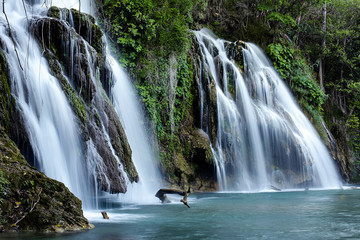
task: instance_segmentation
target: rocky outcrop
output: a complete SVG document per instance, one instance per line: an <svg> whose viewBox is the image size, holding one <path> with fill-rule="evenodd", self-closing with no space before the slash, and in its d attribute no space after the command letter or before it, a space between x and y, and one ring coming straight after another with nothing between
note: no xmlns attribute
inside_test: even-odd
<svg viewBox="0 0 360 240"><path fill-rule="evenodd" d="M81 207L81 201L72 194L64 184L47 177L28 164L13 141L6 135L4 130L0 125L0 218L0 232L5 231L21 230L38 231L54 231L58 232L80 230L94 228L83 215Z"/></svg>
<svg viewBox="0 0 360 240"><path fill-rule="evenodd" d="M214 145L216 141L218 120L217 113L217 100L216 83L209 72L202 65L203 61L201 55L199 45L195 37L193 37L193 46L191 52L193 59L194 69L200 69L196 73L194 77L194 81L195 85L199 92L198 96L195 96L194 100L195 100L194 104L196 107L194 110L195 124L197 128L206 129L208 134L210 138L211 143Z"/></svg>
<svg viewBox="0 0 360 240"><path fill-rule="evenodd" d="M21 151L23 155L27 156L31 163L34 163L30 161L34 158L34 154L30 146L30 142L28 134L25 128L23 118L19 110L16 106L15 98L12 96L10 87L11 85L9 75L9 70L7 62L4 53L0 50L0 127L1 125L12 140L14 140L18 147Z"/></svg>
<svg viewBox="0 0 360 240"><path fill-rule="evenodd" d="M192 130L190 128L182 130L181 151L176 151L173 158L173 171L175 175L173 178L169 173L170 181L174 187L179 186L183 188L190 186L197 191L212 191L217 189L215 163L210 144L210 141L206 133L199 129ZM177 179L177 182L173 181Z"/></svg>
<svg viewBox="0 0 360 240"><path fill-rule="evenodd" d="M339 109L330 98L324 105L324 110L326 114L326 121L328 124L327 126L323 126L327 134L328 141L324 141L327 145L335 162L344 181L349 182L353 182L352 170L351 172L352 167L351 165L355 160L355 159L349 145L350 138L347 132L346 125L343 121L343 118Z"/></svg>
<svg viewBox="0 0 360 240"><path fill-rule="evenodd" d="M215 161L213 153L211 149L210 141L208 135L204 131L200 129L195 129L189 137L192 147L189 155L191 163L195 164L196 168L195 169L195 182L194 186L198 189L204 190L206 189L210 190L216 188L216 183L215 185L216 180Z"/></svg>
<svg viewBox="0 0 360 240"><path fill-rule="evenodd" d="M0 106L0 125L3 126L8 132L10 129L10 121L12 113L15 109L15 101L11 94L8 73L8 66L4 55L3 52L0 52Z"/></svg>
<svg viewBox="0 0 360 240"><path fill-rule="evenodd" d="M341 124L334 124L332 127L332 133L337 135L337 141L333 138L331 133L329 131L329 138L330 140L328 145L327 145L330 150L332 157L338 168L339 172L342 177L343 181L349 182L352 180L351 171L351 162L353 162L354 161L350 150L347 144L348 142L345 126Z"/></svg>
<svg viewBox="0 0 360 240"><path fill-rule="evenodd" d="M102 38L102 32L92 16L81 13L74 9L69 10L53 7L48 10L48 17L35 19L31 24L34 34L43 48L51 70L53 74L59 81L79 121L84 153L91 165L95 166L96 175L95 177L101 190L108 191L112 193L121 193L126 192L126 182L120 162L130 181L138 181L138 174L132 161L132 152L123 128L107 95L112 84L108 68L106 64Z"/></svg>
<svg viewBox="0 0 360 240"><path fill-rule="evenodd" d="M217 131L217 102L216 85L214 81L202 66L201 52L194 35L193 37L193 44L188 53L185 70L191 70L189 74L185 77L190 80L186 83L186 87L191 90L186 94L177 96L176 102L183 104L187 104L180 122L174 127L174 132L169 136L160 140L159 149L161 160L162 169L166 179L173 188L181 188L186 189L190 186L196 191L213 191L217 189L215 160L214 162L211 147L211 142L215 143ZM179 93L183 93L181 88L183 79L181 76L178 80ZM163 118L167 119L167 113L160 113ZM175 108L179 111L180 105ZM206 134L205 132L199 129L206 129ZM207 75L208 78L202 77ZM178 72L182 72L181 68ZM207 90L203 91L204 87Z"/></svg>
<svg viewBox="0 0 360 240"><path fill-rule="evenodd" d="M8 72L8 66L5 57L1 51L0 56L0 70L1 74L0 85L0 191L0 232L23 230L36 231L57 231L57 232L89 229L94 228L83 215L81 207L81 201L77 198L61 183L47 177L28 164L17 146L21 147L23 152L28 155L29 160L34 159L31 149L27 133L24 127L24 122L11 93ZM16 139L16 144L9 138Z"/></svg>

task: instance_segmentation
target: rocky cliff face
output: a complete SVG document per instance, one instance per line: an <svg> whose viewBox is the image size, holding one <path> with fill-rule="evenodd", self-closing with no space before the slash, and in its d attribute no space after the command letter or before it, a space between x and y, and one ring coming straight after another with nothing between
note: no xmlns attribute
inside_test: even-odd
<svg viewBox="0 0 360 240"><path fill-rule="evenodd" d="M106 61L106 52L103 42L103 35L92 16L85 14L73 9L69 10L54 7L49 9L47 16L31 19L30 29L42 47L52 73L57 79L69 102L75 114L82 146L81 152L88 168L90 178L94 179L93 186L83 186L89 188L95 188L112 193L126 193L127 177L131 182L138 181L139 177L132 160L132 152L123 128L108 96L112 85L110 70ZM81 208L81 201L74 196L63 184L47 177L28 164L36 165L36 157L32 149L24 123L22 113L11 93L10 73L5 56L1 51L0 56L0 159L0 231L17 230L58 231L89 229L93 227L83 216ZM25 157L20 153L19 148Z"/></svg>
<svg viewBox="0 0 360 240"><path fill-rule="evenodd" d="M334 103L329 99L324 106L324 110L327 116L327 121L330 127L329 128L327 136L329 138L325 142L330 150L333 158L337 164L340 173L344 181L349 182L353 182L354 178L352 172L352 164L355 160L354 154L349 147L350 137L347 132L346 125L343 121L339 119L338 114L335 113L338 109Z"/></svg>
<svg viewBox="0 0 360 240"><path fill-rule="evenodd" d="M96 25L93 17L73 9L69 10L53 7L48 10L48 17L34 19L31 24L34 34L43 48L53 74L59 81L76 115L80 126L83 146L83 152L87 155L85 159L92 158L88 155L96 151L92 164L96 165L96 178L101 190L108 191L114 193L126 192L126 182L118 162L120 160L130 181L138 181L138 175L131 158L131 151L124 130L108 97L111 81L106 61L101 29Z"/></svg>
<svg viewBox="0 0 360 240"><path fill-rule="evenodd" d="M83 215L81 201L72 194L64 184L47 177L29 165L21 154L14 142L7 136L4 129L0 125L0 207L0 232L23 230L34 231L58 231L56 232L90 229L94 227Z"/></svg>
<svg viewBox="0 0 360 240"><path fill-rule="evenodd" d="M0 98L1 102L0 107L0 232L24 230L35 231L57 231L57 232L89 229L94 228L83 215L81 201L72 194L64 184L47 177L36 169L28 164L18 148L18 145L23 148L25 153L31 154L31 149L28 138L19 109L16 108L15 100L11 94L8 66L5 57L1 51L0 56L0 70L1 74L0 87ZM17 141L17 145L12 141L9 136Z"/></svg>

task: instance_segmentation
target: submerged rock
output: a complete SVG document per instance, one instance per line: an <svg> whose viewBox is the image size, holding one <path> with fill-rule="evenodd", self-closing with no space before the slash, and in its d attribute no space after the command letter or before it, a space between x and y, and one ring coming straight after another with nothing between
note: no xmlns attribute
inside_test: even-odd
<svg viewBox="0 0 360 240"><path fill-rule="evenodd" d="M62 183L49 178L28 164L13 141L6 135L4 129L0 126L0 161L1 159L0 171L0 232L19 230L48 232L71 231L87 229L92 229L94 226L83 216L83 212L81 208L81 201L71 193L67 187Z"/></svg>

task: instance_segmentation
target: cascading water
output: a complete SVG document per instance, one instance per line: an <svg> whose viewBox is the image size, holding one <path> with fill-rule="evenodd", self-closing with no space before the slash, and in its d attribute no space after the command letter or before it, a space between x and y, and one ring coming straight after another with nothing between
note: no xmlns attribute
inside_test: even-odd
<svg viewBox="0 0 360 240"><path fill-rule="evenodd" d="M309 121L301 111L285 85L260 49L252 43L245 43L242 51L244 62L244 74L241 73L240 69L229 56L230 43L216 38L209 30L204 29L195 32L202 56L199 89L201 104L201 126L210 136L207 106L206 97L209 88L215 84L216 89L217 107L216 111L217 119L217 134L213 150L216 160L218 182L221 190L259 191L272 187L284 189L296 188L300 187L305 188L313 187L320 188L341 188L341 182L332 160L327 150Z"/></svg>
<svg viewBox="0 0 360 240"><path fill-rule="evenodd" d="M9 65L11 82L12 93L16 100L18 107L23 115L30 142L33 148L38 168L49 176L63 182L77 196L82 199L85 207L91 205L90 201L87 196L91 195L89 188L83 187L88 185L86 168L82 159L82 154L75 118L64 94L56 78L51 75L49 69L46 59L42 56L42 52L33 38L28 31L28 24L25 12L35 14L41 11L41 8L31 8L27 4L23 5L21 1L7 1L5 4L5 11L9 20L13 37L11 39L3 14L1 17L1 23L0 27L2 47L7 59ZM13 50L16 45L16 52Z"/></svg>
<svg viewBox="0 0 360 240"><path fill-rule="evenodd" d="M116 83L112 90L112 96L118 115L123 120L133 153L133 158L140 176L140 183L130 185L134 179L126 177L132 167L127 163L125 171L121 157L126 151L126 140L120 138L122 128L101 84L99 71L98 56L94 49L87 41L91 41L91 26L82 38L76 32L73 17L71 11L60 9L60 21L64 31L62 37L62 50L69 59L62 59L65 64L62 75L74 90L80 85L79 95L87 91L83 98L92 105L87 108L89 115L96 118L89 119L84 127L87 135L81 137L78 124L58 79L54 77L53 67L50 69L41 49L28 30L36 31L43 31L44 25L50 26L49 20L56 23L57 19L51 19L43 15L52 6L80 9L90 14L94 12L92 1L64 0L34 0L30 1L14 1L5 5L15 42L11 38L4 18L2 18L1 33L2 47L9 62L13 94L22 113L31 144L34 151L36 166L47 175L64 183L78 197L82 200L85 208L98 207L98 200L99 190L105 190L111 192L121 192L126 191L126 184L131 186L124 200L136 202L155 202L154 194L158 189L161 181L155 162L155 156L149 144L145 129L143 116L129 80L120 66L108 53L103 61L111 63L103 71L109 70ZM42 32L39 40L44 42L44 36ZM49 44L51 32L47 37ZM83 73L86 73L86 78L81 77ZM18 36L30 36L22 39ZM83 90L83 83L88 89ZM18 54L18 58L14 47L14 43ZM110 77L105 74L105 78Z"/></svg>
<svg viewBox="0 0 360 240"><path fill-rule="evenodd" d="M114 85L111 90L114 107L124 127L130 145L132 149L133 159L134 163L139 174L140 181L128 187L128 191L123 198L126 202L147 203L154 202L159 200L154 196L161 186L161 179L159 171L156 166L156 158L150 143L149 137L145 128L146 124L142 110L134 88L129 78L119 64L110 54L109 49L107 52L107 58L111 68Z"/></svg>
<svg viewBox="0 0 360 240"><path fill-rule="evenodd" d="M69 9L73 8L85 13L87 13L91 15L94 15L94 5L93 0L82 0L84 1L78 0L34 0L37 1L47 7L56 6L60 8L65 8Z"/></svg>
<svg viewBox="0 0 360 240"><path fill-rule="evenodd" d="M146 203L158 201L154 195L161 185L161 179L159 171L156 166L156 158L152 148L149 143L149 137L145 129L145 122L144 115L141 109L134 89L130 80L118 62L111 56L109 48L106 47L106 55L104 60L108 63L107 67L110 72L108 81L114 84L108 93L113 101L113 104L123 126L132 151L132 158L139 175L139 183L131 183L128 178L126 179L128 187L126 194L120 196L121 200L127 202ZM69 8L71 6L77 9L81 7L81 10L91 14L94 10L93 3L87 0L87 4L77 4L81 1L67 0L65 4L63 0L57 1L53 0L53 4L57 6ZM95 74L93 73L91 78L96 86L98 85L95 79ZM88 150L97 154L91 146ZM92 160L90 162L96 165L96 161ZM126 176L123 169L121 169L124 176ZM101 91L96 90L98 95ZM88 59L93 58L89 56ZM97 89L101 88L97 86ZM107 46L106 41L105 46ZM73 45L74 43L69 43ZM90 155L95 155L91 153Z"/></svg>

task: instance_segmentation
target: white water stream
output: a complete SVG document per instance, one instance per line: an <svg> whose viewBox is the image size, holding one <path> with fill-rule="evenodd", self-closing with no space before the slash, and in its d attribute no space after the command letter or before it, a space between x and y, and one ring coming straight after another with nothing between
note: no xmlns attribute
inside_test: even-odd
<svg viewBox="0 0 360 240"><path fill-rule="evenodd" d="M196 32L204 58L203 68L208 70L216 82L218 114L218 127L217 140L213 150L217 160L218 178L222 190L261 190L271 185L287 188L295 187L297 183L306 182L311 179L313 187L335 188L341 185L338 175L327 150L320 140L310 123L298 108L284 84L258 48L250 43L244 51L246 72L244 76L227 56L224 41L213 38L207 31ZM10 37L4 14L0 17L0 36L3 50L8 61L10 72L12 93L23 116L32 147L40 170L45 172L48 176L63 182L73 193L83 201L84 207L92 207L92 197L97 195L92 191L88 169L94 166L87 166L81 148L79 133L73 112L57 80L51 74L47 63L38 44L28 32L28 18L39 15L52 5L69 8L74 8L92 14L94 8L90 1L65 0L25 1L25 7L22 1L14 0L5 2L5 8L11 27L18 56L14 50L14 43ZM107 57L111 67L115 84L111 90L114 107L123 125L132 150L133 159L141 181L128 186L128 192L121 200L142 203L158 201L153 196L161 185L161 179L156 164L156 157L149 143L145 121L131 82L122 68L108 53ZM223 69L227 69L220 80L214 61L214 49L216 49ZM87 164L96 165L95 161L99 156L95 151L87 156L94 159ZM231 81L236 91L235 96L230 93L228 86ZM90 141L88 145L92 151L94 144ZM201 96L203 109L205 97Z"/></svg>
<svg viewBox="0 0 360 240"><path fill-rule="evenodd" d="M140 203L159 202L158 201L154 194L158 191L162 184L159 169L158 171L156 157L152 147L150 144L150 140L146 128L146 122L141 108L140 107L139 100L135 90L129 78L117 61L113 59L108 50L107 58L112 69L113 79L115 83L111 91L115 109L119 116L122 123L132 150L132 155L135 166L139 174L140 179L139 183L133 183L132 185L128 185L128 191L123 198L123 201Z"/></svg>
<svg viewBox="0 0 360 240"><path fill-rule="evenodd" d="M42 55L42 52L38 44L28 31L28 20L35 16L42 15L49 7L54 6L66 8L74 8L90 14L94 14L94 6L92 1L67 0L32 0L23 2L17 1L6 1L5 8L14 38L19 58L14 50L14 44L9 34L4 14L1 15L0 36L9 66L12 86L12 93L16 99L17 105L23 115L30 142L35 154L37 167L47 175L62 182L78 197L82 200L85 208L97 207L97 200L94 206L94 200L98 195L95 169L101 172L103 165L91 139L87 144L87 153L81 151L80 136L73 112L56 78L51 75L47 61ZM115 107L125 129L132 150L134 162L139 173L140 183L128 184L128 192L122 200L142 203L156 201L154 195L161 184L160 175L156 166L156 158L151 148L145 128L143 116L130 81L119 64L108 53L107 60L110 64L115 85L112 90ZM97 89L96 94L101 94L99 83L95 79L95 73L92 72L90 76ZM93 60L87 50L89 65ZM105 137L108 134L104 131Z"/></svg>
<svg viewBox="0 0 360 240"><path fill-rule="evenodd" d="M338 188L342 185L332 159L317 133L310 122L301 111L286 86L264 54L258 47L250 43L246 43L246 47L243 51L245 72L243 75L234 61L230 59L226 47L230 43L215 37L209 30L204 29L195 33L199 43L202 55L202 76L199 93L203 95L207 92L203 90L211 84L211 79L215 79L217 99L217 118L218 122L216 143L213 149L217 165L217 176L221 190L260 191L271 187L282 188L314 187L325 188ZM205 96L200 96L201 102L201 118L203 122L206 107ZM202 126L207 131L206 124Z"/></svg>
<svg viewBox="0 0 360 240"><path fill-rule="evenodd" d="M9 66L10 72L12 94L16 99L17 105L23 115L26 127L39 169L44 172L50 177L58 180L62 182L78 197L83 201L84 206L88 206L88 198L91 194L91 190L83 186L88 186L86 167L83 160L77 127L75 123L75 118L66 97L58 83L57 79L53 77L50 73L47 61L42 55L42 52L35 40L28 32L28 22L22 1L6 1L5 8L8 17L15 43L10 38L4 15L1 15L0 36ZM27 14L37 14L43 10L42 6L35 7L31 7L25 4ZM15 44L18 55L18 58L14 49Z"/></svg>

